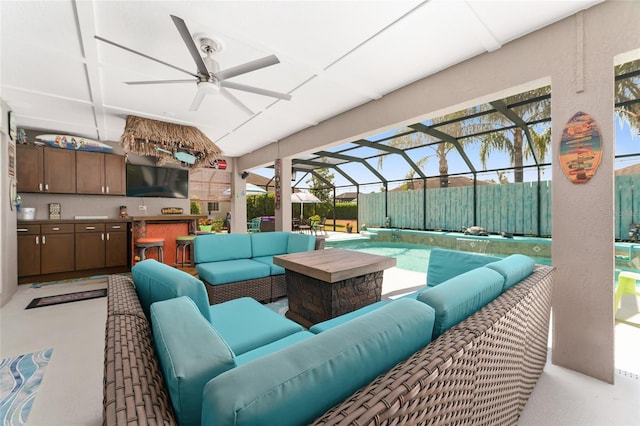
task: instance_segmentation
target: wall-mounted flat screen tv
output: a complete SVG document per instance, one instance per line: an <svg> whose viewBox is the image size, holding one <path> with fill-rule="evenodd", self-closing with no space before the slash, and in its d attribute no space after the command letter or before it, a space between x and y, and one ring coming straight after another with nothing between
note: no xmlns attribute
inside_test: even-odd
<svg viewBox="0 0 640 426"><path fill-rule="evenodd" d="M183 169L127 164L126 175L126 184L127 186L126 195L132 197L152 197L175 198L188 198L189 170Z"/></svg>

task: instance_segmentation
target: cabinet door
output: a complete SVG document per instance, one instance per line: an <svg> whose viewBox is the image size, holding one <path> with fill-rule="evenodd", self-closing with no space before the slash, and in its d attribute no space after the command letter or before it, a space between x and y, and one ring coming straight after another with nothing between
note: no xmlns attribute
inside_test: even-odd
<svg viewBox="0 0 640 426"><path fill-rule="evenodd" d="M24 227L18 226L17 245L18 273L19 277L25 276L40 275L40 225L30 225Z"/></svg>
<svg viewBox="0 0 640 426"><path fill-rule="evenodd" d="M44 148L44 192L55 193L76 193L76 162L75 151L66 149Z"/></svg>
<svg viewBox="0 0 640 426"><path fill-rule="evenodd" d="M127 235L126 231L120 231L116 232L106 232L106 267L127 266L128 262L128 252Z"/></svg>
<svg viewBox="0 0 640 426"><path fill-rule="evenodd" d="M125 160L123 156L108 154L104 154L105 184L105 193L113 195L126 195L126 169Z"/></svg>
<svg viewBox="0 0 640 426"><path fill-rule="evenodd" d="M43 191L43 148L37 146L17 144L16 166L17 188L17 192L39 192Z"/></svg>
<svg viewBox="0 0 640 426"><path fill-rule="evenodd" d="M52 273L73 271L75 267L75 255L74 233L62 233L54 234L43 234L41 237L41 273L44 274Z"/></svg>
<svg viewBox="0 0 640 426"><path fill-rule="evenodd" d="M105 158L104 154L100 153L86 152L78 151L76 154L76 192L79 194L105 194L105 185L104 172Z"/></svg>
<svg viewBox="0 0 640 426"><path fill-rule="evenodd" d="M75 269L80 270L102 268L105 266L105 232L94 232L90 233L75 233L75 243L76 247L75 254Z"/></svg>

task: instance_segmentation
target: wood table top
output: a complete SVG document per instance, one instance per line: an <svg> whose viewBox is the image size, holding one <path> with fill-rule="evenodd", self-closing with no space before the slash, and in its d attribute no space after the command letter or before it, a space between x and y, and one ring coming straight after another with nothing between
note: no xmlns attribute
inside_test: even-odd
<svg viewBox="0 0 640 426"><path fill-rule="evenodd" d="M331 283L387 269L396 265L396 259L391 257L369 254L345 249L332 248L328 249L297 253L274 256L273 263L290 270L327 282Z"/></svg>

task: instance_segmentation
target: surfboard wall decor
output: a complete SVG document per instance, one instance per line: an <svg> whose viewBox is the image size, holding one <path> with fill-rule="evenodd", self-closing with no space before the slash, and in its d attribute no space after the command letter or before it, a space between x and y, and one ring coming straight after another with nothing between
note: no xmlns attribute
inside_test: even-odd
<svg viewBox="0 0 640 426"><path fill-rule="evenodd" d="M111 146L97 141L77 136L53 134L37 135L36 139L56 148L69 149L83 151L105 152L109 152L113 150Z"/></svg>
<svg viewBox="0 0 640 426"><path fill-rule="evenodd" d="M598 126L596 122L590 115L583 112L577 112L567 123L563 129L560 147L559 159L561 167L566 177L572 182L578 184L586 183L592 178L600 164L602 157L602 147L601 134Z"/></svg>

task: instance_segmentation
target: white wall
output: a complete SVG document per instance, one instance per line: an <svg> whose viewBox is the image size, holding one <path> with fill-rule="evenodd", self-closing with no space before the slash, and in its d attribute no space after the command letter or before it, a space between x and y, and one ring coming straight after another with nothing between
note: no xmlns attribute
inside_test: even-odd
<svg viewBox="0 0 640 426"><path fill-rule="evenodd" d="M9 198L9 190L11 183L8 175L9 171L8 154L9 145L13 146L15 153L15 143L11 141L8 135L8 112L10 108L5 102L0 99L0 110L2 126L0 133L0 236L0 306L3 306L11 297L17 289L17 265L15 253L17 249L16 218L15 210L11 210Z"/></svg>
<svg viewBox="0 0 640 426"><path fill-rule="evenodd" d="M503 46L397 90L378 100L367 103L238 159L238 168L249 169L263 165L266 159L296 155L364 137L465 107L552 83L553 159L557 160L557 147L562 127L579 110L590 113L601 126L605 157L596 176L586 185L569 184L554 161L553 198L553 265L558 269L553 302L553 362L611 383L614 375L613 354L613 213L613 103L612 99L614 58L626 52L637 51L640 45L640 1L608 1ZM584 85L575 84L583 76Z"/></svg>

